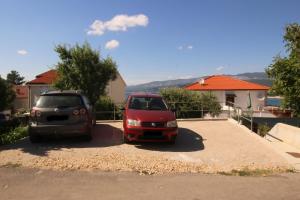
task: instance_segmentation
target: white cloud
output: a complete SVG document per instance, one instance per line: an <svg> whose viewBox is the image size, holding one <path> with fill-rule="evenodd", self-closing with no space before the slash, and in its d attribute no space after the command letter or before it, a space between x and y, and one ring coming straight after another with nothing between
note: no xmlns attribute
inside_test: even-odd
<svg viewBox="0 0 300 200"><path fill-rule="evenodd" d="M88 35L101 35L105 33L107 31L127 31L128 28L138 26L147 26L149 22L149 20L147 16L143 14L138 14L140 15L134 15L130 16L126 15L118 15L114 16L111 20L107 21L95 20L90 26L88 31L87 32Z"/></svg>
<svg viewBox="0 0 300 200"><path fill-rule="evenodd" d="M192 50L193 48L193 46L191 45L180 45L182 46L178 46L177 49L180 50Z"/></svg>
<svg viewBox="0 0 300 200"><path fill-rule="evenodd" d="M179 79L187 79L194 78L194 76L192 75L186 75L184 76L180 76Z"/></svg>
<svg viewBox="0 0 300 200"><path fill-rule="evenodd" d="M105 45L105 48L108 49L113 49L118 47L119 46L119 42L116 40L112 40L108 41Z"/></svg>
<svg viewBox="0 0 300 200"><path fill-rule="evenodd" d="M23 56L28 54L28 52L26 50L22 49L17 51L18 54Z"/></svg>
<svg viewBox="0 0 300 200"><path fill-rule="evenodd" d="M226 67L222 66L220 66L215 69L218 71L220 71L224 69Z"/></svg>

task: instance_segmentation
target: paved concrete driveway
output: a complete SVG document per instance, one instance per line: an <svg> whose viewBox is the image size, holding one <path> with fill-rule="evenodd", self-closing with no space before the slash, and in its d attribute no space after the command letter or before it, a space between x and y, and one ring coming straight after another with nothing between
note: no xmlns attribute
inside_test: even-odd
<svg viewBox="0 0 300 200"><path fill-rule="evenodd" d="M175 200L250 200L300 200L300 194L299 188L300 180L300 174L283 174L264 177L251 177L229 176L198 174L179 174L148 176L140 176L134 173L107 172L91 171L93 172L73 171L60 171L17 168L19 169L3 168L0 167L0 192L2 200L94 200L98 199L113 200L142 200L154 200Z"/></svg>
<svg viewBox="0 0 300 200"><path fill-rule="evenodd" d="M98 169L108 171L136 171L149 174L157 173L180 172L216 172L247 168L254 169L258 168L263 169L285 169L290 167L286 161L270 147L268 146L267 142L232 123L228 121L183 121L179 123L179 134L175 145L163 144L151 144L145 143L123 144L122 139L122 124L119 122L97 124L93 132L94 139L90 142L86 142L76 139L48 140L39 144L32 144L26 139L15 144L6 146L0 148L0 165L20 165L28 167L34 167L50 169L76 169L87 170Z"/></svg>

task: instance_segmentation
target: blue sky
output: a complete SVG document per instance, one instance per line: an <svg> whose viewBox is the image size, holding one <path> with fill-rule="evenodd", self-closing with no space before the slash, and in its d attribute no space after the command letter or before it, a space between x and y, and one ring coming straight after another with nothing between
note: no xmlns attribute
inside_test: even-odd
<svg viewBox="0 0 300 200"><path fill-rule="evenodd" d="M24 1L0 0L0 76L5 77L8 72L13 69L18 71L29 80L38 74L54 67L58 59L57 55L54 51L54 46L61 43L72 44L88 41L92 47L101 51L102 56L110 56L118 63L118 68L128 85L142 83L157 80L194 77L213 74L231 74L262 71L272 62L272 58L278 54L284 55L285 51L282 37L285 25L294 22L300 23L300 0L253 0L249 1L227 0L194 1L156 0L147 1L139 0L100 1L78 0L53 0L49 1L29 0ZM98 26L89 27L98 19ZM108 47L106 49L106 43L113 40Z"/></svg>

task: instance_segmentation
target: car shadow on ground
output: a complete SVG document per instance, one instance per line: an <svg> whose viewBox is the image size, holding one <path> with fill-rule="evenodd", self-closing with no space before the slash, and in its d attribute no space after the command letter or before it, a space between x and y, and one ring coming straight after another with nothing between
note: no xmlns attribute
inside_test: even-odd
<svg viewBox="0 0 300 200"><path fill-rule="evenodd" d="M205 148L203 143L203 139L204 140L200 134L186 128L179 128L178 136L177 136L175 144L157 143L139 143L141 142L136 143L132 143L136 148L154 151L176 152L186 152L199 151L204 149Z"/></svg>
<svg viewBox="0 0 300 200"><path fill-rule="evenodd" d="M21 149L23 152L41 156L47 156L49 151L54 150L59 150L63 148L71 149L72 148L92 148L112 146L121 145L123 142L123 131L120 129L110 125L106 124L98 124L93 127L93 131L92 133L93 139L90 141L85 141L83 137L45 137L41 142L33 144L29 141L29 138L26 138L17 142L17 143L0 147L0 151L12 149Z"/></svg>

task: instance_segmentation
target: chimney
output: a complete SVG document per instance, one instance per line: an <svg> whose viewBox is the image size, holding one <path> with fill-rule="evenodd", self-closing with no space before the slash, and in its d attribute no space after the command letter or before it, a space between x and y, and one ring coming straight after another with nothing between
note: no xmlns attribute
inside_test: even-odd
<svg viewBox="0 0 300 200"><path fill-rule="evenodd" d="M205 79L201 78L199 81L199 83L200 85L204 85L205 83Z"/></svg>

